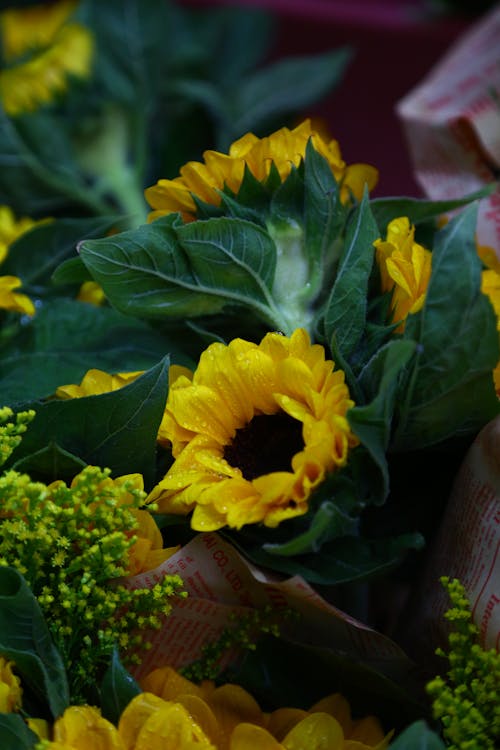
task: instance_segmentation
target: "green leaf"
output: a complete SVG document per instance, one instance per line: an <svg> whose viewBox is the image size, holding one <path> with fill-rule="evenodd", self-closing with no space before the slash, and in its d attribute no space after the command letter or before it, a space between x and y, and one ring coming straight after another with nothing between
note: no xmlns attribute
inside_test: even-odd
<svg viewBox="0 0 500 750"><path fill-rule="evenodd" d="M496 189L497 185L493 183L462 198L443 201L434 201L422 199L393 197L372 199L369 203L382 235L392 219L407 216L412 224L418 224L438 217L445 213L467 205L476 200L487 196Z"/></svg>
<svg viewBox="0 0 500 750"><path fill-rule="evenodd" d="M79 473L86 465L84 461L60 447L57 443L51 441L48 445L41 448L33 453L26 456L16 462L16 470L21 473L26 473L38 479L43 478L46 484L64 477L72 477Z"/></svg>
<svg viewBox="0 0 500 750"><path fill-rule="evenodd" d="M20 715L12 713L0 713L0 745L3 750L32 750L39 741L38 737L27 725Z"/></svg>
<svg viewBox="0 0 500 750"><path fill-rule="evenodd" d="M311 552L318 552L326 541L334 537L348 535L355 533L359 523L358 518L349 513L352 508L345 508L336 496L334 500L324 501L314 514L310 526L306 531L290 540L280 544L272 543L264 544L263 549L271 554L286 556L293 556Z"/></svg>
<svg viewBox="0 0 500 750"><path fill-rule="evenodd" d="M95 396L30 404L36 410L36 415L21 443L14 452L11 460L16 462L37 452L41 446L54 442L64 450L89 464L110 468L115 476L137 472L144 475L145 484L149 486L154 479L157 431L163 414L168 390L168 356L130 384L116 391Z"/></svg>
<svg viewBox="0 0 500 750"><path fill-rule="evenodd" d="M45 217L63 209L68 211L70 206L81 206L103 214L105 206L96 199L86 184L83 176L74 160L68 136L60 119L55 123L50 115L40 112L36 112L10 119L0 108L0 203L10 205L17 214Z"/></svg>
<svg viewBox="0 0 500 750"><path fill-rule="evenodd" d="M228 305L247 305L265 319L271 316L272 301L269 290L273 277L276 260L276 252L272 240L261 227L239 219L216 218L175 227L170 217L108 239L85 241L80 248L80 255L92 275L102 286L111 303L122 312L141 317L182 319L218 313Z"/></svg>
<svg viewBox="0 0 500 750"><path fill-rule="evenodd" d="M86 281L92 280L92 277L88 271L80 257L72 257L62 262L54 271L52 275L52 281L55 285L76 284L81 284Z"/></svg>
<svg viewBox="0 0 500 750"><path fill-rule="evenodd" d="M445 745L438 735L428 727L425 721L420 720L414 722L401 733L389 746L391 750L445 750Z"/></svg>
<svg viewBox="0 0 500 750"><path fill-rule="evenodd" d="M61 262L70 257L76 255L76 245L83 239L101 236L119 223L118 216L86 219L60 219L37 226L22 236L10 246L8 256L2 267L2 273L15 275L21 277L24 287L36 285L47 285L53 272Z"/></svg>
<svg viewBox="0 0 500 750"><path fill-rule="evenodd" d="M189 255L192 270L196 278L203 281L205 287L217 290L217 294L227 296L237 301L252 305L255 301L264 306L268 304L276 266L276 251L272 240L263 228L247 221L237 219L216 218L203 222L193 222L178 228L177 233L182 247Z"/></svg>
<svg viewBox="0 0 500 750"><path fill-rule="evenodd" d="M186 350L186 344L181 345L178 334L171 336L165 332L155 332L148 324L128 318L108 307L99 307L68 299L56 299L45 302L33 318L3 350L0 362L0 403L13 404L51 396L60 385L79 383L87 370L94 368L113 373L148 369L159 361L169 351L174 361L190 366L190 362L181 351L181 347Z"/></svg>
<svg viewBox="0 0 500 750"><path fill-rule="evenodd" d="M130 701L141 692L141 689L130 673L124 668L120 660L116 647L112 654L110 666L105 673L101 687L101 708L103 716L116 725L122 713Z"/></svg>
<svg viewBox="0 0 500 750"><path fill-rule="evenodd" d="M232 119L226 122L225 141L218 146L227 147L230 142L244 133L261 129L272 119L282 118L286 114L303 109L319 99L334 87L340 79L351 56L350 50L343 48L313 56L299 56L282 59L254 73L245 80L240 80L234 93L231 108Z"/></svg>
<svg viewBox="0 0 500 750"><path fill-rule="evenodd" d="M328 695L339 692L349 701L354 716L377 715L388 730L392 727L402 728L410 722L426 714L427 707L422 704L418 685L412 672L413 663L403 657L396 668L397 672L384 674L383 660L379 661L378 669L362 658L346 652L340 645L333 643L327 648L301 642L301 620L295 625L298 633L294 638L261 638L253 651L249 651L240 666L229 672L227 680L241 685L257 698L259 703L271 710L287 705L309 710L313 704Z"/></svg>
<svg viewBox="0 0 500 750"><path fill-rule="evenodd" d="M370 208L366 189L362 202L355 212L348 225L344 248L329 299L325 306L324 320L325 334L331 345L334 359L348 360L359 341L365 329L369 278L373 264L374 254L373 242L380 236Z"/></svg>
<svg viewBox="0 0 500 750"><path fill-rule="evenodd" d="M432 259L432 272L423 309L418 313L408 317L404 336L417 342L417 353L402 389L398 407L399 426L392 447L397 450L416 449L436 444L453 436L457 437L475 433L499 412L499 403L494 390L492 372L500 356L496 317L489 299L481 293L481 262L477 255L474 238L477 206L471 206L465 210L437 234Z"/></svg>
<svg viewBox="0 0 500 750"><path fill-rule="evenodd" d="M304 209L305 245L310 267L310 280L311 288L317 291L331 274L332 268L336 260L335 243L345 222L347 214L340 202L339 195L339 187L333 175L332 169L324 157L317 153L310 140L306 148L304 168Z"/></svg>
<svg viewBox="0 0 500 750"><path fill-rule="evenodd" d="M415 351L414 341L394 340L380 349L367 365L360 378L360 383L367 393L374 394L372 400L365 405L352 407L346 415L351 428L368 451L380 472L381 484L379 492L379 502L384 502L389 490L389 476L386 455L392 431L392 420L398 393L398 386L401 372L409 363Z"/></svg>
<svg viewBox="0 0 500 750"><path fill-rule="evenodd" d="M222 532L225 537L250 560L271 570L288 575L299 575L311 583L323 585L335 585L357 581L363 581L378 576L384 575L399 564L409 549L421 549L425 542L419 533L408 533L388 538L372 539L350 536L339 537L322 544L321 553L313 552L291 556L276 554L268 551L267 546L275 544L275 533L265 530L242 529L237 535L230 532Z"/></svg>
<svg viewBox="0 0 500 750"><path fill-rule="evenodd" d="M49 708L54 717L60 716L69 704L69 691L65 672L61 656L53 643L41 610L36 599L20 573L12 567L0 567L0 652L8 658L14 661L23 681Z"/></svg>

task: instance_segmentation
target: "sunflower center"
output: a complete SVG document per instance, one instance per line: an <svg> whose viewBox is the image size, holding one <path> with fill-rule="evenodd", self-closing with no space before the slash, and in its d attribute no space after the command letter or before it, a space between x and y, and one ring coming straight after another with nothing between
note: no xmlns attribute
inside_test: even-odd
<svg viewBox="0 0 500 750"><path fill-rule="evenodd" d="M304 446L302 435L302 423L282 412L271 415L257 415L244 427L238 430L232 442L224 448L224 459L231 465L240 469L245 479L249 481L259 476L274 472L291 470L291 461L294 455L302 450Z"/></svg>

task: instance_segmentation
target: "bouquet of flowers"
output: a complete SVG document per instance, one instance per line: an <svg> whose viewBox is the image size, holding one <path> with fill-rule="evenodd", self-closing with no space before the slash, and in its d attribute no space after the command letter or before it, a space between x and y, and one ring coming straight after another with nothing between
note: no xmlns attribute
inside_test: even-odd
<svg viewBox="0 0 500 750"><path fill-rule="evenodd" d="M371 164L345 164L339 144L314 120L283 127L283 119L320 97L337 81L350 54L344 50L253 69L265 53L267 16L240 10L203 13L165 3L62 1L2 11L0 227L0 343L0 739L2 748L49 750L173 748L268 749L494 748L500 736L500 658L474 620L467 590L458 579L443 578L452 627L449 643L431 640L422 651L410 636L428 554L459 468L473 440L497 424L500 389L500 265L493 249L476 244L477 204L496 189L494 181L450 201L371 197L379 175Z"/></svg>

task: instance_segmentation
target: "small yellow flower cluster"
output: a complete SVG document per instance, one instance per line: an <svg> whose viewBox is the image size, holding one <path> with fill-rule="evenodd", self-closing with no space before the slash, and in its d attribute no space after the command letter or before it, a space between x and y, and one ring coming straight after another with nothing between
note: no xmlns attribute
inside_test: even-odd
<svg viewBox="0 0 500 750"><path fill-rule="evenodd" d="M494 750L500 746L500 655L495 649L483 650L477 642L478 628L472 623L470 605L463 586L457 579L450 580L444 576L441 580L449 595L452 606L445 616L455 627L449 638L449 651L446 655L440 648L437 653L448 658L449 665L446 679L438 676L427 685L427 690L433 699L433 710L435 718L441 721L444 735L451 750Z"/></svg>
<svg viewBox="0 0 500 750"><path fill-rule="evenodd" d="M280 634L280 624L275 621L276 613L270 605L257 610L253 610L246 614L240 616L229 614L229 623L215 641L209 641L201 647L201 657L180 670L183 676L198 683L207 679L215 679L220 672L221 657L234 648L251 651L256 650L256 644L259 634L271 634L277 638ZM280 623L285 619L296 616L296 611L285 609L279 611Z"/></svg>
<svg viewBox="0 0 500 750"><path fill-rule="evenodd" d="M109 471L89 466L77 475L69 487L61 480L48 485L32 482L28 476L9 470L0 479L3 520L0 524L0 564L15 567L26 579L46 615L54 639L63 656L70 677L73 696L82 694L98 678L101 667L107 662L115 644L119 646L125 662L138 661L137 651L148 647L147 630L160 628L162 616L170 614L171 597L180 593L182 582L178 576L166 576L151 588L130 590L118 579L130 573L130 556L137 541L139 507L145 495L128 478L110 479Z"/></svg>
<svg viewBox="0 0 500 750"><path fill-rule="evenodd" d="M66 90L68 75L84 78L90 74L93 46L92 36L87 28L70 20L78 4L73 0L61 0L21 9L11 8L0 14L0 33L6 67L0 71L0 99L6 112L12 116L32 111L54 99L55 95Z"/></svg>
<svg viewBox="0 0 500 750"><path fill-rule="evenodd" d="M357 720L352 720L349 702L339 693L325 697L307 711L294 708L282 708L265 714L251 695L238 685L226 684L217 687L209 681L196 685L182 677L171 668L167 667L155 671L144 680L145 692L134 697L122 714L116 727L100 715L98 709L88 706L72 706L55 722L52 741L42 740L37 746L37 750L87 750L98 747L102 750L229 750L247 750L258 747L262 750L296 750L303 747L310 750L383 750L388 746L392 733L385 735L378 720L373 715Z"/></svg>
<svg viewBox="0 0 500 750"><path fill-rule="evenodd" d="M20 412L15 415L15 421L12 421L14 414L10 407L4 407L0 408L0 465L3 465L8 458L21 441L21 435L26 431L28 423L34 418L35 412L31 410L24 412Z"/></svg>

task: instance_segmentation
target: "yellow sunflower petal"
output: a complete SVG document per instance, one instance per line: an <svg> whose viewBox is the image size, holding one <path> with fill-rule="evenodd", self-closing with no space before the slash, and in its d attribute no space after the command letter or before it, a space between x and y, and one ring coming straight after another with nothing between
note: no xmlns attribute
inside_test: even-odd
<svg viewBox="0 0 500 750"><path fill-rule="evenodd" d="M266 728L280 743L286 735L290 732L292 728L308 715L308 713L302 709L292 708L281 708L272 712L269 717Z"/></svg>
<svg viewBox="0 0 500 750"><path fill-rule="evenodd" d="M229 750L283 750L283 746L264 728L248 723L240 723L234 730L230 739L229 746Z"/></svg>
<svg viewBox="0 0 500 750"><path fill-rule="evenodd" d="M175 703L169 703L163 702L163 706L159 707L155 712L151 713L139 730L133 750L216 750L208 738L182 705Z"/></svg>
<svg viewBox="0 0 500 750"><path fill-rule="evenodd" d="M331 716L325 713L318 712L310 715L305 718L290 731L284 739L282 744L286 750L319 750L343 750L344 744L344 734L341 726L337 720Z"/></svg>
<svg viewBox="0 0 500 750"><path fill-rule="evenodd" d="M59 742L73 750L125 750L125 746L116 728L108 721L102 717L97 709L89 706L70 706L59 719L55 722L53 732L55 742Z"/></svg>

